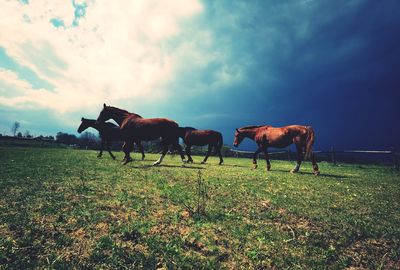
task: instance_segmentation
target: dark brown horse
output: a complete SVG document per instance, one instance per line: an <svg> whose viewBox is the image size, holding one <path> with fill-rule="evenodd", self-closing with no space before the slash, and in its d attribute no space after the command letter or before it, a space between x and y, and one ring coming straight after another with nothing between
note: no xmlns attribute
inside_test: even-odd
<svg viewBox="0 0 400 270"><path fill-rule="evenodd" d="M267 165L268 172L271 168L267 150L268 147L284 148L293 143L296 145L297 153L297 163L295 168L290 171L293 173L298 172L302 161L303 161L303 152L305 152L305 159L311 158L314 174L318 176L319 171L312 148L315 138L315 134L313 128L310 126L306 126L294 125L282 127L274 127L266 125L267 126L249 126L236 129L234 141L234 146L237 148L244 138L248 138L255 141L259 147L253 155L253 160L254 168L257 168L257 157L260 152L264 152Z"/></svg>
<svg viewBox="0 0 400 270"><path fill-rule="evenodd" d="M90 127L98 130L101 140L101 145L100 152L97 157L101 157L105 144L107 148L107 150L112 158L115 159L115 156L111 153L110 148L110 144L115 141L123 141L121 130L120 132L120 127L112 123L108 122L102 123L98 123L93 119L88 119L81 117L81 123L77 131L80 133ZM135 142L139 149L142 155L142 161L145 157L143 147L141 142Z"/></svg>
<svg viewBox="0 0 400 270"><path fill-rule="evenodd" d="M182 150L179 144L178 124L171 120L164 118L143 118L139 115L114 107L104 105L103 108L96 122L103 123L107 120L112 119L116 121L120 126L124 142L123 149L125 156L124 165L131 161L130 153L133 149L133 142L138 141L149 141L161 138L162 148L163 146L162 154L158 160L153 165L157 165L161 163L168 150L169 145L171 145L176 149L177 149L183 161L185 160Z"/></svg>
<svg viewBox="0 0 400 270"><path fill-rule="evenodd" d="M221 148L223 144L223 138L221 133L213 130L199 130L189 127L179 127L179 135L183 140L186 145L186 153L188 157L188 164L189 162L193 163L193 160L191 156L191 145L199 146L203 146L208 145L208 150L204 160L200 163L205 164L213 148L219 155L220 160L219 165L223 164L223 160L221 152Z"/></svg>

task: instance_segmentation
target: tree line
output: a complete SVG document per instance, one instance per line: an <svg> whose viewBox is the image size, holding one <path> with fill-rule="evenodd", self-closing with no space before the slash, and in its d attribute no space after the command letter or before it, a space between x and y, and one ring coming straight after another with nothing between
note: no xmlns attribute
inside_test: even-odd
<svg viewBox="0 0 400 270"><path fill-rule="evenodd" d="M12 124L11 132L15 138L22 139L30 139L42 141L52 142L66 145L82 149L91 149L95 150L100 149L101 140L98 134L93 133L88 131L83 132L81 135L77 136L76 135L63 132L58 132L55 137L51 136L44 135L34 136L27 130L23 133L19 131L21 124L17 121ZM158 153L162 149L161 140L156 140L148 142L141 142L146 152L154 153ZM191 152L194 154L203 154L207 152L207 147L197 147L193 146ZM112 150L117 151L121 150L123 142L114 142L110 147ZM230 147L224 145L221 150L224 156L234 156L230 151ZM1 133L0 137L2 137Z"/></svg>

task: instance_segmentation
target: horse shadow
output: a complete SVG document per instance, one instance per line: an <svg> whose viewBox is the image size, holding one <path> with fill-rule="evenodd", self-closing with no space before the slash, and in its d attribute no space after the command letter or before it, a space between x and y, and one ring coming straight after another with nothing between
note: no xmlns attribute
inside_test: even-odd
<svg viewBox="0 0 400 270"><path fill-rule="evenodd" d="M228 167L236 167L247 168L251 168L251 166L242 165L230 164L225 164L225 163L219 166Z"/></svg>
<svg viewBox="0 0 400 270"><path fill-rule="evenodd" d="M161 165L153 166L154 167L165 167L176 168L193 169L204 169L204 167L194 166L188 166L187 164L177 165L159 164Z"/></svg>
<svg viewBox="0 0 400 270"><path fill-rule="evenodd" d="M275 172L291 174L296 175L310 175L314 176L314 175L314 173L309 171L299 171L295 173L291 173L290 170L278 169L276 169L272 168L271 171L267 171L267 173L271 173ZM342 175L340 175L325 173L322 172L317 176L314 177L330 178L339 179L344 179L349 178L349 177ZM254 170L253 168L249 168L250 170ZM242 167L247 167L245 166L239 166Z"/></svg>
<svg viewBox="0 0 400 270"><path fill-rule="evenodd" d="M349 178L346 176L333 174L325 173L321 172L317 177L330 178L340 179L344 179ZM315 175L311 172L305 171L300 171L294 174L307 175ZM289 172L284 170L283 170L279 170L283 172Z"/></svg>
<svg viewBox="0 0 400 270"><path fill-rule="evenodd" d="M152 168L164 167L169 168L176 168L189 169L193 169L200 170L204 169L203 167L193 166L189 166L182 164L184 165L171 165L165 164L153 165L147 164L149 165L138 166L132 165L128 166L131 168L140 169L145 169L149 170Z"/></svg>

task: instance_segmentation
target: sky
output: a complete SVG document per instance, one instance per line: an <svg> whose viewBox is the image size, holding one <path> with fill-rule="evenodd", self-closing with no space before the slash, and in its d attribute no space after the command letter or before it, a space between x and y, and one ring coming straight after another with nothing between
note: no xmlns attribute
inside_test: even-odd
<svg viewBox="0 0 400 270"><path fill-rule="evenodd" d="M315 149L326 150L333 146L337 149L400 149L400 30L400 0L373 1L362 0L330 1L302 0L279 1L273 0L222 0L218 1L184 0L122 0L116 1L70 0L0 0L0 134L11 135L11 125L16 121L21 123L20 132L28 131L34 135L54 135L60 131L75 134L81 117L96 119L104 103L131 111L146 117L166 117L174 120L183 126L217 130L223 132L225 144L232 145L234 128L249 125L266 125L281 126L294 124L312 125L316 132ZM246 139L240 149L254 149L256 144Z"/></svg>

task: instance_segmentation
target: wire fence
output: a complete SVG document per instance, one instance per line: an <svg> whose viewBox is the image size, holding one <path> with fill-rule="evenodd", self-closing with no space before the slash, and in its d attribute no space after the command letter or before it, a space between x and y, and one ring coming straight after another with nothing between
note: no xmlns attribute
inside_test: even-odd
<svg viewBox="0 0 400 270"><path fill-rule="evenodd" d="M319 161L326 161L330 162L335 165L339 162L354 163L375 163L393 166L396 170L400 170L400 153L393 150L342 150L338 151L332 146L330 151L320 151L322 150L312 151L316 154ZM284 149L286 150L268 152L268 155L275 159L287 160L291 161L297 159L297 153L293 152L289 149ZM230 152L232 152L234 157L253 157L254 152L250 151L246 151L233 149L230 149ZM264 156L264 154L260 152L260 156Z"/></svg>

